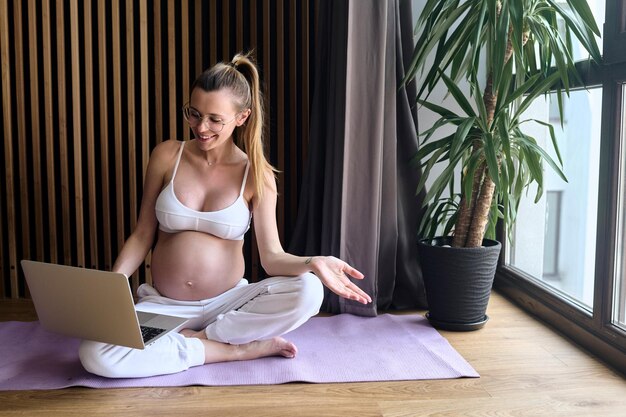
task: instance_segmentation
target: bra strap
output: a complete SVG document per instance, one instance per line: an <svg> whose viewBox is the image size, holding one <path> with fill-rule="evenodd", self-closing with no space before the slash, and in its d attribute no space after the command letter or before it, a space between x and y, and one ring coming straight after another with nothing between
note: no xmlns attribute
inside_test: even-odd
<svg viewBox="0 0 626 417"><path fill-rule="evenodd" d="M245 171L241 188L240 192L240 196L243 195L249 170L250 163L248 160Z"/></svg>
<svg viewBox="0 0 626 417"><path fill-rule="evenodd" d="M172 183L176 175L177 171L181 158L183 152L184 144L185 146L185 141L182 141L181 144L177 159L172 176L171 181Z"/></svg>

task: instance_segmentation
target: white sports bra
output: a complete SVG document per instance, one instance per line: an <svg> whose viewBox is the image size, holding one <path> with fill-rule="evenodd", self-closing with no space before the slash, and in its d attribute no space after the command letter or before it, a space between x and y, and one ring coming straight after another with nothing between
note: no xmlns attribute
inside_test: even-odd
<svg viewBox="0 0 626 417"><path fill-rule="evenodd" d="M242 240L250 225L252 214L243 196L244 190L249 169L249 162L247 163L239 196L233 204L221 210L208 212L198 211L188 208L179 201L174 192L174 180L186 142L182 142L171 180L158 196L155 207L156 215L159 225L159 229L168 233L174 233L184 231L197 231L207 233L223 239L232 240Z"/></svg>

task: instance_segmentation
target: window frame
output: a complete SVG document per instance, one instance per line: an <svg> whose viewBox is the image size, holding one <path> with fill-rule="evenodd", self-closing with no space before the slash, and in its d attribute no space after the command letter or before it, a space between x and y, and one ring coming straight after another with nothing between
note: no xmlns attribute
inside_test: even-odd
<svg viewBox="0 0 626 417"><path fill-rule="evenodd" d="M626 183L626 172L621 172L621 154L626 151L626 132L621 132L622 117L626 109L621 109L626 80L626 1L606 0L606 16L603 31L603 63L599 65L582 62L576 64L585 87L602 87L602 107L597 231L593 311L591 312L579 302L520 270L505 264L506 247L508 243L503 228L499 228L498 236L503 245L494 283L494 287L518 303L525 309L584 347L622 373L626 374L626 331L613 323L613 308L615 281L618 273L626 273L616 262L617 241L623 236L618 236L620 175Z"/></svg>

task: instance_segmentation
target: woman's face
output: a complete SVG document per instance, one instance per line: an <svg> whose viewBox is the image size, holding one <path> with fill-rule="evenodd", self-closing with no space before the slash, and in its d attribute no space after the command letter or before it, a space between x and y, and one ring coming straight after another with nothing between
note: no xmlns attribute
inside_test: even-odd
<svg viewBox="0 0 626 417"><path fill-rule="evenodd" d="M238 112L233 95L228 89L224 89L208 92L195 88L192 92L189 104L189 123L193 133L201 149L205 150L214 149L230 140L234 130L237 126L241 126L249 116L250 110L247 109L242 112Z"/></svg>

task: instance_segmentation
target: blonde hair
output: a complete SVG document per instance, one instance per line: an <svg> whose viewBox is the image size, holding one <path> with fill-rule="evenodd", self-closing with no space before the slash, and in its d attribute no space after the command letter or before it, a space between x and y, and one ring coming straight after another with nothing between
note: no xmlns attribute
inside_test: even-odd
<svg viewBox="0 0 626 417"><path fill-rule="evenodd" d="M268 170L274 174L276 170L265 157L263 140L264 124L264 116L263 99L260 86L260 80L257 67L252 58L250 53L243 54L239 53L235 55L230 63L221 62L206 70L198 77L192 85L192 89L199 88L207 92L223 89L229 89L235 99L235 104L239 113L250 108L250 114L245 124L235 129L234 135L236 144L247 154L250 162L250 169L254 181L256 194L261 198L266 180L265 174Z"/></svg>

